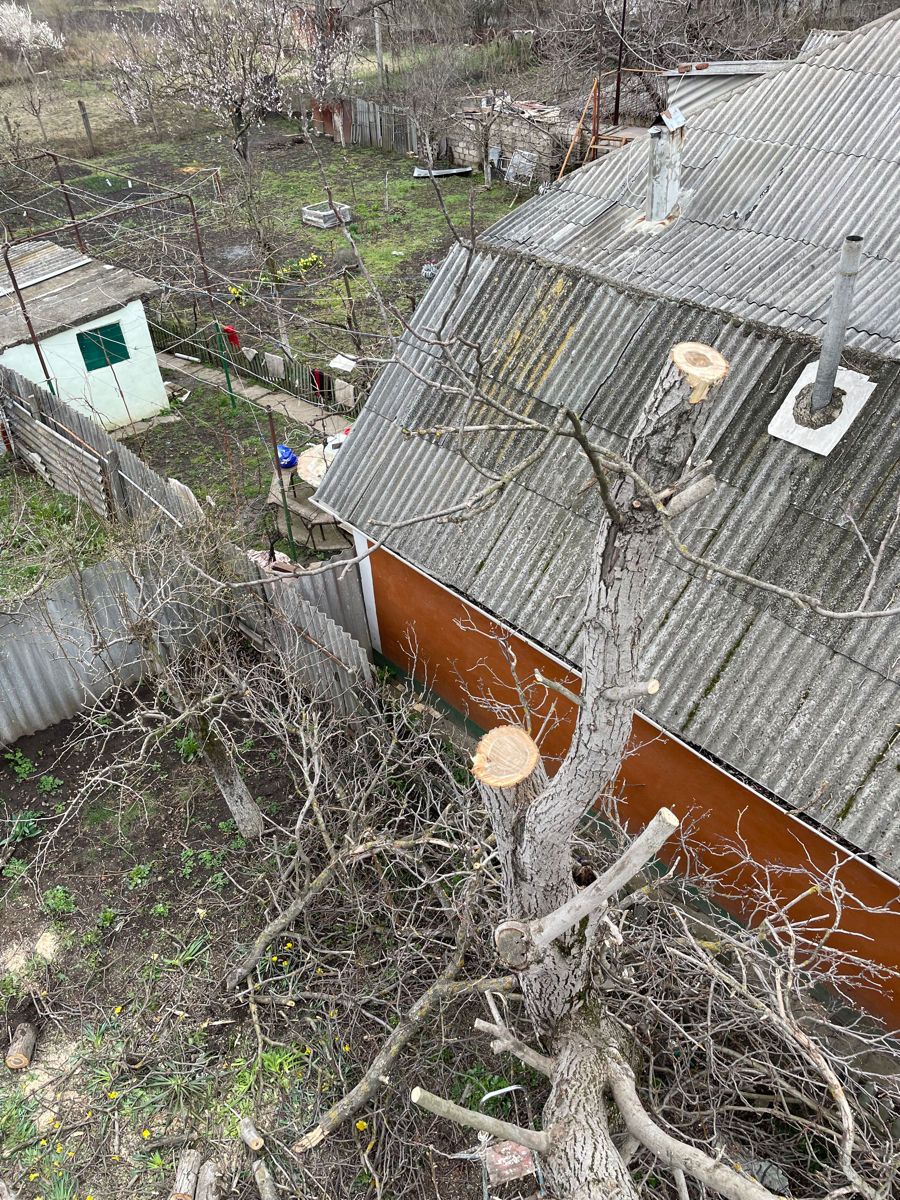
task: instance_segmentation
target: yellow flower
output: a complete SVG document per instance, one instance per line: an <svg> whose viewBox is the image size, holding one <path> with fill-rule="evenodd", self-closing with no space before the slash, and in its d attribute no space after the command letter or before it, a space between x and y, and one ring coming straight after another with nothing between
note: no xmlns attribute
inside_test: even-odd
<svg viewBox="0 0 900 1200"><path fill-rule="evenodd" d="M360 1120L356 1122L356 1128L361 1132L367 1130L367 1122L364 1120Z"/></svg>
<svg viewBox="0 0 900 1200"><path fill-rule="evenodd" d="M56 1147L56 1151L57 1153L62 1152L63 1148L64 1147L60 1144L59 1143Z"/></svg>
<svg viewBox="0 0 900 1200"><path fill-rule="evenodd" d="M116 1099L118 1095L118 1091L111 1091L108 1093L108 1097L112 1100Z"/></svg>
<svg viewBox="0 0 900 1200"><path fill-rule="evenodd" d="M55 1128L59 1128L61 1123L59 1121L55 1121L53 1124L54 1129Z"/></svg>
<svg viewBox="0 0 900 1200"><path fill-rule="evenodd" d="M272 957L272 961L277 963L278 960L277 955L273 955Z"/></svg>
<svg viewBox="0 0 900 1200"><path fill-rule="evenodd" d="M293 946L292 942L287 942L289 943L286 943L285 949L289 949L293 948Z"/></svg>
<svg viewBox="0 0 900 1200"><path fill-rule="evenodd" d="M39 1144L44 1147L47 1143L46 1139L41 1139L40 1143Z"/></svg>
<svg viewBox="0 0 900 1200"><path fill-rule="evenodd" d="M29 1180L32 1181L37 1178L38 1178L38 1172L34 1172L29 1175Z"/></svg>
<svg viewBox="0 0 900 1200"><path fill-rule="evenodd" d="M122 1006L117 1006L114 1010L114 1014L120 1014L122 1010Z"/></svg>
<svg viewBox="0 0 900 1200"><path fill-rule="evenodd" d="M86 1114L86 1115L88 1118L92 1116L92 1111L90 1110L88 1110Z"/></svg>
<svg viewBox="0 0 900 1200"><path fill-rule="evenodd" d="M142 1138L146 1139L150 1137L150 1132L148 1129L144 1129L141 1134Z"/></svg>
<svg viewBox="0 0 900 1200"><path fill-rule="evenodd" d="M343 1048L344 1052L350 1053L350 1048L349 1044L344 1044Z"/></svg>
<svg viewBox="0 0 900 1200"><path fill-rule="evenodd" d="M202 918L206 916L206 909L198 907L196 910L197 915Z"/></svg>

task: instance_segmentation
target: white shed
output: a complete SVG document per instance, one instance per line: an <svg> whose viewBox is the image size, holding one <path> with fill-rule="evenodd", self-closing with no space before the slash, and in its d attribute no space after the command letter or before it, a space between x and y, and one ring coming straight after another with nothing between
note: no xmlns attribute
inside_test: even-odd
<svg viewBox="0 0 900 1200"><path fill-rule="evenodd" d="M159 284L121 268L103 264L76 250L42 239L15 244L8 250L12 276L0 256L0 363L39 384L50 383L56 395L110 429L151 417L169 406L153 347L142 301L159 290Z"/></svg>

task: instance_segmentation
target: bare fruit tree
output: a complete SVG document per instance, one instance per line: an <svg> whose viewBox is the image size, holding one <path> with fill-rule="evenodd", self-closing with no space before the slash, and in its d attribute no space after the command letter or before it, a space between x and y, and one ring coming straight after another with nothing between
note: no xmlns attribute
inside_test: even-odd
<svg viewBox="0 0 900 1200"><path fill-rule="evenodd" d="M663 808L637 838L629 838L615 820L615 786L631 732L635 700L659 685L638 675L647 578L669 523L714 488L707 464L691 463L696 440L729 366L717 351L694 342L674 346L622 456L588 442L573 411L562 413L591 460L604 516L591 556L583 628L583 678L574 741L558 773L548 779L536 742L519 726L498 726L480 741L472 768L495 842L504 916L493 927L501 967L517 976L524 1007L512 1019L499 1011L501 988L485 985L491 1020L476 1022L496 1053L514 1055L550 1082L541 1130L513 1125L434 1094L424 1078L411 1092L412 1102L441 1118L517 1144L539 1157L551 1195L561 1200L617 1200L713 1193L735 1200L773 1200L778 1194L888 1198L899 1166L894 1118L900 1080L891 1042L861 1019L844 1023L834 1002L823 1004L814 990L823 984L845 994L848 970L877 987L878 971L859 957L830 949L827 931L840 927L842 909L858 904L833 877L813 877L803 895L827 896L828 918L797 918L763 865L759 892L750 900L750 928L709 916L703 900L718 884L698 871L661 875L655 858L678 833L678 818ZM374 1059L357 1087L301 1138L294 1150L304 1155L372 1100L399 1048L394 1036ZM574 874L584 821L604 797L616 848L602 852L589 885L579 889ZM414 1007L403 1035L408 1041L422 1013ZM680 846L682 870L690 852Z"/></svg>

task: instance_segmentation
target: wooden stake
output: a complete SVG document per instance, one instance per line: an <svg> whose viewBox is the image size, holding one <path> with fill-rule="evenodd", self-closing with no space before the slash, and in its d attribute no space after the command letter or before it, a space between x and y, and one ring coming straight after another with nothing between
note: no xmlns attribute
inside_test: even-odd
<svg viewBox="0 0 900 1200"><path fill-rule="evenodd" d="M263 1162L255 1159L250 1167L260 1196L260 1200L278 1200L277 1191L271 1174Z"/></svg>
<svg viewBox="0 0 900 1200"><path fill-rule="evenodd" d="M198 1174L202 1159L201 1151L193 1149L185 1149L178 1160L172 1191L168 1200L194 1200Z"/></svg>
<svg viewBox="0 0 900 1200"><path fill-rule="evenodd" d="M251 1150L257 1151L263 1148L264 1144L264 1139L258 1132L251 1118L245 1117L239 1121L238 1128L239 1133L242 1139Z"/></svg>
<svg viewBox="0 0 900 1200"><path fill-rule="evenodd" d="M37 1031L31 1023L20 1023L14 1032L5 1061L8 1068L12 1070L19 1070L29 1067L37 1038Z"/></svg>
<svg viewBox="0 0 900 1200"><path fill-rule="evenodd" d="M77 102L88 142L88 157L95 157L95 150L90 122L85 104L80 98Z"/></svg>
<svg viewBox="0 0 900 1200"><path fill-rule="evenodd" d="M201 1165L196 1189L195 1200L220 1200L220 1194L218 1186L218 1182L221 1172L218 1164L211 1159Z"/></svg>
<svg viewBox="0 0 900 1200"><path fill-rule="evenodd" d="M524 729L514 726L503 725L492 729L480 740L473 761L472 772L481 783L494 788L511 788L521 783L532 774L540 760L538 747Z"/></svg>

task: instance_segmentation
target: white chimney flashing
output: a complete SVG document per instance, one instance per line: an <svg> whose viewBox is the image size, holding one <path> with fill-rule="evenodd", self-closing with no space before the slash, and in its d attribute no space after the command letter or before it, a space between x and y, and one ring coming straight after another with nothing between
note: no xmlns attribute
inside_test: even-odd
<svg viewBox="0 0 900 1200"><path fill-rule="evenodd" d="M797 423L794 418L794 409L798 394L804 387L812 386L815 380L819 364L817 359L805 367L783 402L769 423L768 434L822 456L827 456L839 442L862 410L868 398L877 385L865 375L843 368L838 368L834 386L844 391L841 413L833 422L814 429Z"/></svg>

